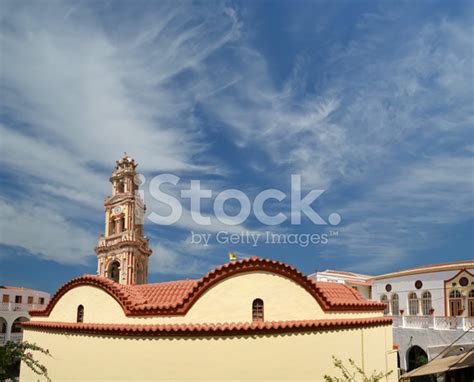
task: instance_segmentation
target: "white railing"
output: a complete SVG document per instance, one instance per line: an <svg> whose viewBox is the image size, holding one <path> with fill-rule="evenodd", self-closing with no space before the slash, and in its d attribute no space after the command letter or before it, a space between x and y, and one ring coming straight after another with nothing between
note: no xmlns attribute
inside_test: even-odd
<svg viewBox="0 0 474 382"><path fill-rule="evenodd" d="M464 317L464 330L468 330L473 329L474 331L474 317Z"/></svg>
<svg viewBox="0 0 474 382"><path fill-rule="evenodd" d="M440 330L450 330L457 329L462 320L462 317L434 317L434 328Z"/></svg>
<svg viewBox="0 0 474 382"><path fill-rule="evenodd" d="M427 316L407 316L405 317L404 318L404 323L406 328L418 328L420 329L433 327L433 317Z"/></svg>
<svg viewBox="0 0 474 382"><path fill-rule="evenodd" d="M22 341L23 337L23 333L11 333L10 337L10 341L17 342L18 342Z"/></svg>
<svg viewBox="0 0 474 382"><path fill-rule="evenodd" d="M6 334L2 333L0 335L0 344L4 344L6 341Z"/></svg>
<svg viewBox="0 0 474 382"><path fill-rule="evenodd" d="M393 316L393 326L398 328L421 329L450 330L468 330L474 328L474 317L463 317L433 316L411 316L406 315L402 316Z"/></svg>
<svg viewBox="0 0 474 382"><path fill-rule="evenodd" d="M45 304L26 304L10 302L8 303L0 303L0 311L27 311L35 309L43 309L45 306Z"/></svg>

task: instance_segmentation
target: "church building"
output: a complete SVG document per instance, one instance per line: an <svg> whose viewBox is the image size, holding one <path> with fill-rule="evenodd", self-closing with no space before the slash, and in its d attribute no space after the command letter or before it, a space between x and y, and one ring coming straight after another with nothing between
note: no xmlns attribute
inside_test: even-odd
<svg viewBox="0 0 474 382"><path fill-rule="evenodd" d="M57 291L45 308L29 312L32 320L24 324L24 339L49 350L52 357L36 354L36 358L47 367L52 381L77 381L234 380L272 381L279 380L300 380L323 381L325 375L342 376L334 366L333 355L348 365L349 357L369 375L373 372L393 372L384 381L397 381L397 362L392 340L392 319L383 315L385 304L364 299L356 290L344 284L315 281L288 264L258 257L231 261L212 270L198 279L147 284L148 260L152 254L144 233L144 204L139 195L135 161L125 155L118 163L111 176L112 195L105 200L105 230L96 248L98 266L96 275L84 275L68 282ZM38 381L38 376L22 364L21 381Z"/></svg>

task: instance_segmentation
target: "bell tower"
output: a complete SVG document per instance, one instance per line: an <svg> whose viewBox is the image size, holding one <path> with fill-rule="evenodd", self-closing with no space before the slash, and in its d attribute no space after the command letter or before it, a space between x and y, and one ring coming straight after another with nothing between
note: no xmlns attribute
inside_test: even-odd
<svg viewBox="0 0 474 382"><path fill-rule="evenodd" d="M105 230L104 235L100 235L98 244L95 249L98 259L98 265L97 274L113 280L121 284L133 285L147 283L148 269L148 259L152 252L148 245L148 240L144 235L144 218L145 206L138 191L140 182L136 172L137 163L125 153L122 159L116 162L115 168L110 179L112 186L112 195L106 198L104 203L105 211Z"/></svg>

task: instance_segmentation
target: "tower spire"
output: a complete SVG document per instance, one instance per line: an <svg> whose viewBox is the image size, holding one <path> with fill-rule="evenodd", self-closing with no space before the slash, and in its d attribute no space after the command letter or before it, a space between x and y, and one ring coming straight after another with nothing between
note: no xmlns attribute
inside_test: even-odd
<svg viewBox="0 0 474 382"><path fill-rule="evenodd" d="M104 203L105 215L105 233L99 237L99 243L95 249L98 259L98 265L97 274L111 279L122 284L142 284L147 282L148 270L148 259L152 252L148 245L148 240L144 235L144 217L145 206L138 191L136 164L134 160L125 152L123 157L118 160L110 178L112 186L112 195L106 198Z"/></svg>

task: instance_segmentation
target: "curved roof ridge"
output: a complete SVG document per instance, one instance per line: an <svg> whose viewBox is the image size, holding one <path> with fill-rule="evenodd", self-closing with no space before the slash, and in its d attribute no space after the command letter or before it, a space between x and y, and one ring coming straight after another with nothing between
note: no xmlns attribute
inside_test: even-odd
<svg viewBox="0 0 474 382"><path fill-rule="evenodd" d="M45 309L40 311L30 311L31 316L48 316L61 296L74 287L82 285L88 285L101 288L113 297L122 307L127 316L160 315L185 315L205 291L226 278L242 273L262 271L280 275L293 281L310 293L325 311L381 311L386 306L378 302L366 300L351 288L343 284L326 282L316 282L288 264L265 258L252 257L223 264L210 271L198 280L182 280L153 284L131 285L122 285L101 276L86 275L72 280L67 283L56 292Z"/></svg>

